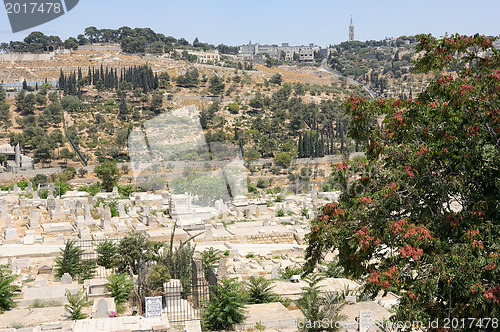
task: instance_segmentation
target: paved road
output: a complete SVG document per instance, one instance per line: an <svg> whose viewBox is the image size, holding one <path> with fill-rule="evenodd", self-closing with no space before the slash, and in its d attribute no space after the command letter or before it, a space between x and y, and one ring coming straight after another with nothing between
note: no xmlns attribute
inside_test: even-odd
<svg viewBox="0 0 500 332"><path fill-rule="evenodd" d="M370 85L360 82L351 78L352 77L345 76L329 67L328 68L327 62L327 58L325 58L322 62L322 68L326 71L338 77L340 77L345 78L348 82L353 84L360 85L369 93L372 98L374 98L379 95L378 94Z"/></svg>

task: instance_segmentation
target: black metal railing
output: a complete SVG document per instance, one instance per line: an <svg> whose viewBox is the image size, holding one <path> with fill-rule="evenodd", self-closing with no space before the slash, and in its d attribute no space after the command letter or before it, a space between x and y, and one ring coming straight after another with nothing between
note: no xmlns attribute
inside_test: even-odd
<svg viewBox="0 0 500 332"><path fill-rule="evenodd" d="M217 285L217 276L211 267L204 268L200 262L192 259L190 264L185 264L182 271L170 271L171 279L164 284L162 295L164 309L168 316L170 322L182 322L190 320L197 320L201 319L202 311L207 302L211 301ZM109 239L89 240L76 240L74 244L83 250L81 260L89 266L94 266L95 269L92 275L95 278L106 278L117 272L116 268L107 269L97 264L99 255L96 249L100 244L107 240L113 242L116 246L120 242L121 238L107 238ZM140 266L140 275L138 279L144 281L146 275L155 264L155 262L148 262ZM139 291L144 306L144 297L151 295L144 289ZM144 286L141 281L139 288Z"/></svg>

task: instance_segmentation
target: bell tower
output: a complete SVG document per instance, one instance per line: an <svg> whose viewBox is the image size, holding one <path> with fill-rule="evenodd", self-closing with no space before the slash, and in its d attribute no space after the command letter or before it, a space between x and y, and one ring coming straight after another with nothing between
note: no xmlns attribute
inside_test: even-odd
<svg viewBox="0 0 500 332"><path fill-rule="evenodd" d="M354 27L352 19L352 14L351 17L349 28L349 41L354 41Z"/></svg>

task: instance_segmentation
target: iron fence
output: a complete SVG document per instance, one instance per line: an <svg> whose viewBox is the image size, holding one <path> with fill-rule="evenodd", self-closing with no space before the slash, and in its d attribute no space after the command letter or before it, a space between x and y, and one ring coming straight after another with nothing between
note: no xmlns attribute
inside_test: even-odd
<svg viewBox="0 0 500 332"><path fill-rule="evenodd" d="M169 271L170 279L163 286L163 291L154 295L161 295L163 299L163 307L168 316L170 322L178 323L190 320L197 320L201 319L202 310L206 303L213 300L213 295L216 290L217 280L217 276L211 267L203 267L202 262L192 259L190 263L183 265L182 270L178 267L173 271ZM82 249L82 261L87 267L91 267L95 270L87 277L100 278L105 278L118 272L116 268L107 269L97 264L99 255L96 249L99 245L105 241L110 241L116 245L120 242L121 238L107 238L109 239L89 240L76 240L74 244ZM155 264L155 262L149 262L142 265L139 269L138 281L137 285L143 307L144 307L144 297L151 296L143 286L148 273Z"/></svg>

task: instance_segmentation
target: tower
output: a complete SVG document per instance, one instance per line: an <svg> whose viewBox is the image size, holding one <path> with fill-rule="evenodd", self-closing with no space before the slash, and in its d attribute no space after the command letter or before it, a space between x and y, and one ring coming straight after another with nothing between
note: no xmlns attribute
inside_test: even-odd
<svg viewBox="0 0 500 332"><path fill-rule="evenodd" d="M352 14L351 17L349 28L349 41L354 41L354 27L352 19Z"/></svg>

